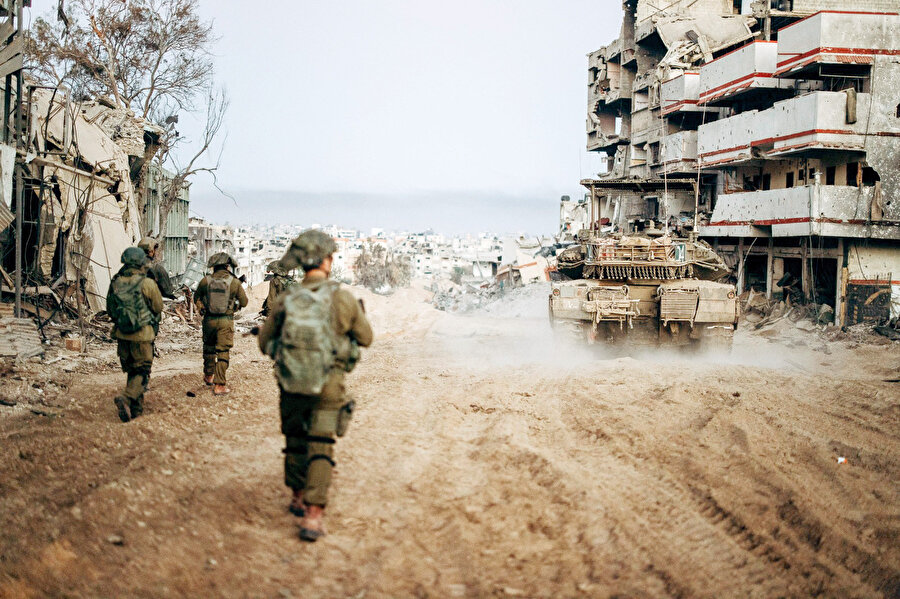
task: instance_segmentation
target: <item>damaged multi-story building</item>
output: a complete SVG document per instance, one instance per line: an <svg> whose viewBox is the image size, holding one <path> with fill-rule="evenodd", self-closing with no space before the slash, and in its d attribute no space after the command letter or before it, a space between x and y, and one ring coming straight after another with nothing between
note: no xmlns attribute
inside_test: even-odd
<svg viewBox="0 0 900 599"><path fill-rule="evenodd" d="M858 0L850 8L836 0L625 0L621 35L609 45L589 54L587 148L606 155L604 173L581 182L590 190L592 227L611 225L625 232L653 227L692 231L709 241L734 268L739 291L755 288L771 297L790 287L808 301L833 306L838 325L898 316L900 293L900 21L897 0Z"/></svg>

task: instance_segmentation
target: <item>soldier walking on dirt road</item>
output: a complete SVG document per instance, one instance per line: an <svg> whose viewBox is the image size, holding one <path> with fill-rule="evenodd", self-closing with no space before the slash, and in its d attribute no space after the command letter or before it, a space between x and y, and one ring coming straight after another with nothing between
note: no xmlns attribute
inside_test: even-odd
<svg viewBox="0 0 900 599"><path fill-rule="evenodd" d="M213 255L208 262L208 266L213 269L213 273L204 277L199 283L195 297L195 302L203 317L202 329L203 343L203 360L204 382L213 386L214 395L223 395L231 392L226 383L226 374L230 359L230 351L234 343L234 314L236 310L247 306L248 300L240 279L233 274L230 268L236 268L237 264L231 256L224 252L220 252Z"/></svg>
<svg viewBox="0 0 900 599"><path fill-rule="evenodd" d="M123 372L127 375L126 386L122 394L116 397L114 401L122 423L138 417L143 413L143 397L148 384L153 360L153 345L159 320L163 307L162 298L155 282L147 276L148 258L143 250L137 247L132 247L125 250L121 258L123 266L111 281L107 296L107 311L113 322L112 336L118 340L117 352Z"/></svg>
<svg viewBox="0 0 900 599"><path fill-rule="evenodd" d="M334 440L346 432L354 404L345 394L344 375L352 370L359 358L359 346L369 346L373 340L372 329L361 304L338 283L329 279L335 245L329 235L309 229L296 238L280 262L287 271L301 266L305 273L304 279L274 300L270 314L260 330L259 343L261 350L275 360L275 370L280 390L281 429L286 438L285 459L285 483L293 492L289 510L300 518L300 539L314 541L325 534L322 522L334 465Z"/></svg>
<svg viewBox="0 0 900 599"><path fill-rule="evenodd" d="M264 300L260 315L264 316L268 316L271 308L278 296L285 292L295 281L289 270L283 269L279 259L268 263L267 269L271 274L271 278L269 281L269 291L266 299Z"/></svg>

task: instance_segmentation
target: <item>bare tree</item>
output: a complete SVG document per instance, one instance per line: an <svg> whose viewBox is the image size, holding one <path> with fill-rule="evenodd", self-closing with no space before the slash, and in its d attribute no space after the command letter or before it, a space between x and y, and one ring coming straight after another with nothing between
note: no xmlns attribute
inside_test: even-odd
<svg viewBox="0 0 900 599"><path fill-rule="evenodd" d="M210 22L203 21L198 14L198 0L71 0L66 19L37 18L31 28L26 49L32 76L44 83L68 85L77 97L92 98L102 95L111 97L117 106L134 110L137 115L159 123L179 111L192 110L196 99L210 84L213 74L211 47L215 40Z"/></svg>
<svg viewBox="0 0 900 599"><path fill-rule="evenodd" d="M133 182L142 213L147 202L145 184L151 163L159 167L159 234L165 235L169 214L189 178L201 172L215 173L219 163L210 164L208 156L221 129L228 102L225 92L214 92L211 47L215 40L211 23L200 19L198 0L69 0L68 15L58 10L57 17L37 18L31 27L26 50L33 77L44 83L68 86L76 99L92 99L99 96L111 97L116 106L133 110L135 114L163 127L164 133L157 146L148 146L140 173ZM175 128L180 112L192 111L199 105L206 109L206 129L193 147ZM145 233L152 231L154 217L142 226ZM171 173L171 177L163 176L163 168Z"/></svg>
<svg viewBox="0 0 900 599"><path fill-rule="evenodd" d="M229 100L225 90L210 87L206 94L206 122L200 138L189 149L184 147L191 142L176 130L174 121L167 123L165 135L162 140L162 145L154 160L160 174L159 197L159 235L165 235L169 215L187 181L199 173L207 173L212 177L214 185L218 188L216 173L220 164L222 144L214 162L210 160L221 131L229 104ZM189 157L185 160L179 158L186 151Z"/></svg>

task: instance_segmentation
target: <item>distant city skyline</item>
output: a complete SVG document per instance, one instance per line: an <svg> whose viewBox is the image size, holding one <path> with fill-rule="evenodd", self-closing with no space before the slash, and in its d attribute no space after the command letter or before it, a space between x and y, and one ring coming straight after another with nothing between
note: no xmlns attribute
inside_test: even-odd
<svg viewBox="0 0 900 599"><path fill-rule="evenodd" d="M257 224L331 224L366 230L375 227L397 230L422 231L429 229L448 235L471 234L487 231L499 234L513 234L524 232L535 235L555 233L559 222L559 195L544 198L485 193L447 192L424 192L420 194L371 194L340 192L328 193L239 190L233 194L234 200L217 193L191 193L191 215L201 217L218 224L244 225Z"/></svg>

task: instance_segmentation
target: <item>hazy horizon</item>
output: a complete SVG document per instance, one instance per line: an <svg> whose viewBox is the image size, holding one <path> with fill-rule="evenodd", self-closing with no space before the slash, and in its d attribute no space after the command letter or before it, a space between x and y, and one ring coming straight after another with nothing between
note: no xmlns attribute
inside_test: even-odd
<svg viewBox="0 0 900 599"><path fill-rule="evenodd" d="M599 170L599 156L585 152L587 54L615 39L622 21L619 1L577 0L554 4L546 0L461 0L450 5L431 1L385 0L378 2L306 3L272 0L248 18L246 4L231 0L199 0L203 17L213 20L219 42L214 50L218 81L226 87L232 101L226 120L228 135L217 176L220 186L238 199L239 208L216 192L209 177L199 176L191 183L196 213L218 221L257 221L288 218L319 222L334 220L352 226L398 228L431 227L456 231L499 230L556 230L559 195L581 195L579 180ZM197 119L185 114L178 125L189 137L197 137Z"/></svg>
<svg viewBox="0 0 900 599"><path fill-rule="evenodd" d="M191 214L219 224L248 225L281 223L306 226L311 224L334 225L366 231L376 226L390 230L423 231L430 229L438 233L453 235L486 232L501 234L529 233L534 235L554 233L558 224L559 197L543 198L507 195L488 192L447 192L433 191L404 194L349 192L312 192L285 190L239 190L232 194L233 200L216 192L203 191L191 196Z"/></svg>

